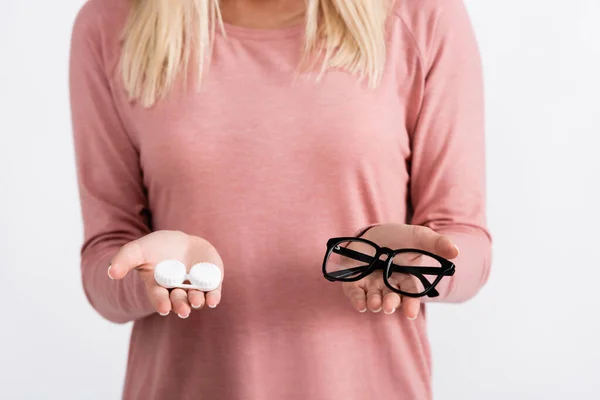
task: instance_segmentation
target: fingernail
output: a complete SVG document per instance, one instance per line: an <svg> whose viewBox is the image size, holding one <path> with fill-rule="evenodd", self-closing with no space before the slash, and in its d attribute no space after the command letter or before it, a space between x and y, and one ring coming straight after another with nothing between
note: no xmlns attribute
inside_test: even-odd
<svg viewBox="0 0 600 400"><path fill-rule="evenodd" d="M189 317L189 314L184 316L180 314L177 315L182 319L185 319Z"/></svg>
<svg viewBox="0 0 600 400"><path fill-rule="evenodd" d="M367 308L365 308L361 310L358 311L361 313L365 313L367 310Z"/></svg>
<svg viewBox="0 0 600 400"><path fill-rule="evenodd" d="M217 305L216 304L212 305L209 304L209 306L208 304L209 308L216 308Z"/></svg>
<svg viewBox="0 0 600 400"><path fill-rule="evenodd" d="M455 248L458 254L460 254L460 250L459 250L458 246L454 245Z"/></svg>
<svg viewBox="0 0 600 400"><path fill-rule="evenodd" d="M390 312L384 311L385 314L389 315L394 313L396 309L392 309Z"/></svg>
<svg viewBox="0 0 600 400"><path fill-rule="evenodd" d="M110 279L114 280L115 279L111 276L110 271L112 267L112 265L109 265L107 272L108 275Z"/></svg>
<svg viewBox="0 0 600 400"><path fill-rule="evenodd" d="M197 309L198 309L203 305L201 304L197 305L191 304L192 308Z"/></svg>
<svg viewBox="0 0 600 400"><path fill-rule="evenodd" d="M407 317L407 319L412 320L414 320L418 317L416 316L412 317L411 319L411 317Z"/></svg>
<svg viewBox="0 0 600 400"><path fill-rule="evenodd" d="M378 308L379 309L372 311L375 313L379 313L382 309L382 307Z"/></svg>
<svg viewBox="0 0 600 400"><path fill-rule="evenodd" d="M164 316L170 315L168 314L171 312L167 312L165 313L159 313L159 315Z"/></svg>

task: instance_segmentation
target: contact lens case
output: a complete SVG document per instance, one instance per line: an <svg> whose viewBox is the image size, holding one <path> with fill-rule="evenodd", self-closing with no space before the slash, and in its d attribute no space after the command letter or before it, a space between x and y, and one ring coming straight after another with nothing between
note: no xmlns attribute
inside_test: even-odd
<svg viewBox="0 0 600 400"><path fill-rule="evenodd" d="M221 270L217 265L206 262L197 263L191 267L189 273L187 273L185 264L177 260L165 260L156 265L154 271L154 277L157 284L168 289L176 288L189 289L194 289L207 292L217 289L221 283L222 279L222 274ZM183 283L189 280L189 284Z"/></svg>

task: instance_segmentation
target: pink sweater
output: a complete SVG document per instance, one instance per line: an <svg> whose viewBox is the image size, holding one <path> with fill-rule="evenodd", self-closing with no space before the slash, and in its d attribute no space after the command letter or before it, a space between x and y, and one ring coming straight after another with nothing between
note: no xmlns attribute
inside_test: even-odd
<svg viewBox="0 0 600 400"><path fill-rule="evenodd" d="M455 276L441 282L439 302L462 302L473 297L487 280L490 265L491 243L485 216L485 175L482 73L476 41L462 0L399 0L389 24L389 51L383 81L378 89L370 91L345 72L331 71L320 84L311 79L294 80L304 30L300 27L264 31L227 26L229 41L217 38L214 61L200 93L175 89L167 99L149 110L128 102L118 75L119 37L127 12L126 0L90 0L82 8L74 25L70 71L73 126L85 234L81 268L86 297L101 316L116 323L134 321L124 391L124 399L267 399L308 400L431 399L431 356L427 336L425 303L419 317L411 322L399 311L391 315L356 312L342 293L341 284L327 282L320 271L328 237L350 235L370 223L403 222L426 225L451 237L460 249ZM135 272L120 282L107 277L108 262L122 245L153 230L179 230L208 239L222 255L226 271L221 305L196 311L186 320L173 313L164 318L155 313Z"/></svg>

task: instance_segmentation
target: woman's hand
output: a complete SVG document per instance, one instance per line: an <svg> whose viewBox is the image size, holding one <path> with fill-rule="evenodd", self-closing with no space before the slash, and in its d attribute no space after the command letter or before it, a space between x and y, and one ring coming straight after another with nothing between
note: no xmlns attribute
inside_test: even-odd
<svg viewBox="0 0 600 400"><path fill-rule="evenodd" d="M216 307L220 302L222 285L210 292L206 293L196 290L187 290L176 288L170 291L158 285L154 278L154 271L155 265L164 260L175 259L184 263L188 268L192 265L199 262L209 262L215 264L223 271L223 262L215 248L207 241L201 238L176 231L157 231L124 245L113 259L111 265L108 269L109 278L118 280L122 279L131 271L139 274L145 285L148 296L156 311L161 315L166 316L172 309L181 318L187 318L190 314L192 309L199 309L205 304L212 308Z"/></svg>
<svg viewBox="0 0 600 400"><path fill-rule="evenodd" d="M413 225L397 224L383 224L371 228L361 237L371 241L382 247L387 247L392 249L415 248L427 251L448 259L455 259L459 253L458 249L448 237L439 234L426 227ZM420 307L420 299L400 295L392 291L384 284L382 271L377 271L357 282L346 282L342 283L344 292L358 311L363 312L367 311L378 312L382 310L387 314L392 314L400 305L406 317L411 320L417 318ZM401 282L396 282L400 287L415 284L409 278Z"/></svg>

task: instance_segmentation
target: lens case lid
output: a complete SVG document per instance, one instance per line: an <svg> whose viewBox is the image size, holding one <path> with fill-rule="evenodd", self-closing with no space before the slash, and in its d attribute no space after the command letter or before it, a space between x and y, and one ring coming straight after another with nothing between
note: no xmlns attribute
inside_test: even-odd
<svg viewBox="0 0 600 400"><path fill-rule="evenodd" d="M221 270L217 265L206 262L201 262L193 265L187 274L186 265L177 260L164 260L156 265L154 271L154 277L157 284L168 289L176 288L189 289L194 289L207 292L217 289L221 283L222 279L222 274ZM185 284L186 279L191 284Z"/></svg>

